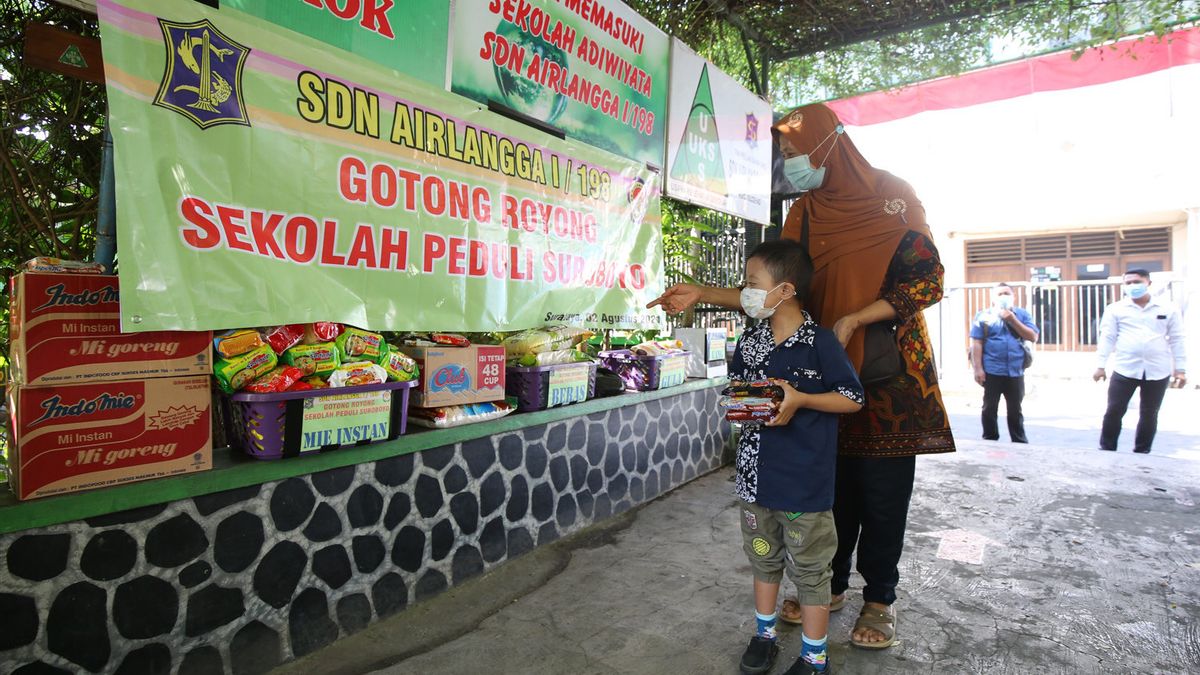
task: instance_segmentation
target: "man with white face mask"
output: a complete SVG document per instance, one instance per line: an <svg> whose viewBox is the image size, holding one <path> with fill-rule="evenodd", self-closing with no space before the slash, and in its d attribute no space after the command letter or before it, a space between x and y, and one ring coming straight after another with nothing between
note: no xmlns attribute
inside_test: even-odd
<svg viewBox="0 0 1200 675"><path fill-rule="evenodd" d="M998 411L1000 396L1004 397L1007 408L1007 424L1011 441L1015 443L1027 443L1021 406L1025 391L1024 380L1024 340L1036 341L1039 331L1029 312L1013 304L1013 290L1007 283L999 283L992 292L992 307L979 311L971 325L972 357L976 382L984 387L981 421L984 440L999 440Z"/></svg>
<svg viewBox="0 0 1200 675"><path fill-rule="evenodd" d="M1098 367L1093 376L1095 382L1105 379L1109 356L1114 355L1113 373L1109 384L1107 409L1103 420L1099 449L1115 452L1123 418L1135 389L1140 389L1140 415L1135 438L1134 453L1149 453L1156 433L1158 413L1172 374L1175 380L1174 386L1181 388L1186 384L1186 367L1182 318L1176 308L1152 296L1149 291L1150 283L1149 272L1144 269L1131 269L1124 274L1123 299L1107 306L1102 320L1097 355Z"/></svg>

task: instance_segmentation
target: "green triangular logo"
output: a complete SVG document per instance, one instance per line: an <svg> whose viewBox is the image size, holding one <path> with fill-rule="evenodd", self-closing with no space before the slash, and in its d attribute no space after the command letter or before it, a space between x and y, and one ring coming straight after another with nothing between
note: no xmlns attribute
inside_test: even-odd
<svg viewBox="0 0 1200 675"><path fill-rule="evenodd" d="M88 65L79 49L76 45L69 45L59 58L58 62L79 68L87 68Z"/></svg>
<svg viewBox="0 0 1200 675"><path fill-rule="evenodd" d="M718 194L726 194L724 169L714 111L711 88L706 63L703 68L685 128L671 173L672 178L697 186Z"/></svg>

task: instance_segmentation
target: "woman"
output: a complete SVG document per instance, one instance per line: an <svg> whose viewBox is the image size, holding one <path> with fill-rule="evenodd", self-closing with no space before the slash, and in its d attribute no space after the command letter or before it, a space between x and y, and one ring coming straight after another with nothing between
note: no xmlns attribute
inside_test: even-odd
<svg viewBox="0 0 1200 675"><path fill-rule="evenodd" d="M864 382L868 404L859 413L843 416L839 431L834 513L840 543L833 562L831 611L842 608L848 586L852 559L857 547L857 569L865 579L864 606L850 638L853 645L881 650L895 642L895 591L917 454L954 452L954 442L939 391L928 331L920 311L941 300L943 269L926 224L924 210L911 187L897 177L872 167L861 155L830 108L817 104L795 109L774 127L784 161L784 174L797 190L808 190L790 209L781 236L807 242L815 269L807 309L821 325L832 328L861 373L866 327L875 322L895 322L903 371L882 381ZM701 301L738 309L738 290L676 285L652 303L673 314ZM780 619L798 623L800 606L792 599L785 600Z"/></svg>

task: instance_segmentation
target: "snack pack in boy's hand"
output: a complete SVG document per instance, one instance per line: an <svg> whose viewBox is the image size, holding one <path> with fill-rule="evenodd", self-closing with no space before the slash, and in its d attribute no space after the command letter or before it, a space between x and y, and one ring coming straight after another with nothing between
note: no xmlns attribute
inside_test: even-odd
<svg viewBox="0 0 1200 675"><path fill-rule="evenodd" d="M785 395L782 387L769 380L760 380L751 382L733 381L721 391L722 395L730 397L761 397L782 400Z"/></svg>
<svg viewBox="0 0 1200 675"><path fill-rule="evenodd" d="M273 350L268 345L260 345L257 349L234 357L217 359L214 364L214 375L220 389L227 394L231 394L239 390L273 369L277 364L278 360Z"/></svg>
<svg viewBox="0 0 1200 675"><path fill-rule="evenodd" d="M778 406L784 395L782 387L769 381L733 382L723 390L719 405L723 410L728 421L748 423L769 421L778 414Z"/></svg>
<svg viewBox="0 0 1200 675"><path fill-rule="evenodd" d="M245 387L245 391L256 393L277 393L289 390L304 374L297 368L285 365L276 367Z"/></svg>
<svg viewBox="0 0 1200 675"><path fill-rule="evenodd" d="M315 374L326 378L340 366L341 362L338 349L334 342L311 345L297 345L285 351L282 357L284 363L299 368L306 376Z"/></svg>
<svg viewBox="0 0 1200 675"><path fill-rule="evenodd" d="M259 333L253 329L230 330L214 336L214 350L219 356L227 359L247 353L262 347L264 343Z"/></svg>
<svg viewBox="0 0 1200 675"><path fill-rule="evenodd" d="M346 327L345 331L335 339L341 360L344 364L357 361L370 361L377 364L381 362L386 355L388 347L381 334L350 327Z"/></svg>

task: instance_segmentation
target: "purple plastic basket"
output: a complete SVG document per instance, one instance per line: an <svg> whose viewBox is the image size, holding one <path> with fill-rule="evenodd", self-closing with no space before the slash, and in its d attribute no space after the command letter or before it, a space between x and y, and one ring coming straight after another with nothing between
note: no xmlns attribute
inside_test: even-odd
<svg viewBox="0 0 1200 675"><path fill-rule="evenodd" d="M675 354L646 356L634 354L630 349L599 352L603 365L618 374L624 382L627 390L650 391L682 384L686 378L686 364L690 351L683 351ZM666 367L675 364L681 364L675 367L683 369L684 377L672 382L661 382L661 375Z"/></svg>
<svg viewBox="0 0 1200 675"><path fill-rule="evenodd" d="M350 445L363 445L373 441L393 439L406 432L409 390L417 385L417 381L410 381L268 394L238 393L228 398L224 407L231 443L252 457L271 460L295 456L310 452L323 452ZM318 432L327 434L312 438L332 441L318 446L305 448L306 440L303 436L304 411L314 399L380 391L392 391L386 438L355 439L353 434L334 430Z"/></svg>
<svg viewBox="0 0 1200 675"><path fill-rule="evenodd" d="M582 401L595 397L595 389L597 364L593 362L574 363L542 366L519 367L511 366L506 369L506 395L518 397L518 411L533 411ZM568 392L559 400L550 401L550 380L553 373L581 369L587 369L587 389L585 398L578 398L574 393Z"/></svg>

